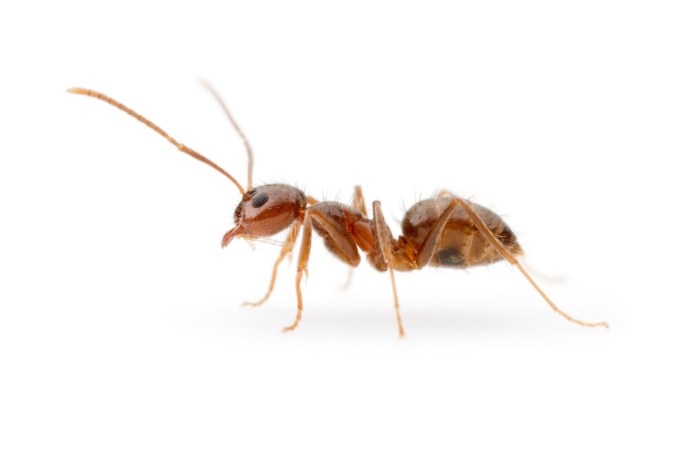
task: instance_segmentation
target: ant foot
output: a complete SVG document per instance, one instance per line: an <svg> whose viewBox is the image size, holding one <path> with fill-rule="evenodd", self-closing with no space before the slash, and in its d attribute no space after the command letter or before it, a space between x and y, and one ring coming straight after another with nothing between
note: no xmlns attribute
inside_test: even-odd
<svg viewBox="0 0 675 449"><path fill-rule="evenodd" d="M302 315L301 314L301 310L298 310L296 318L293 324L282 329L283 332L287 332L295 330L299 324Z"/></svg>
<svg viewBox="0 0 675 449"><path fill-rule="evenodd" d="M253 308L258 307L265 303L267 299L268 298L265 298L259 301L251 302L247 301L242 303L241 306L244 307L249 307Z"/></svg>

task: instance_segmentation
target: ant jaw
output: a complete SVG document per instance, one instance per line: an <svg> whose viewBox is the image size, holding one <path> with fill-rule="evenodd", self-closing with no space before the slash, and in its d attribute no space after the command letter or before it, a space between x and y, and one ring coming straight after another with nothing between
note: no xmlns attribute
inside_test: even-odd
<svg viewBox="0 0 675 449"><path fill-rule="evenodd" d="M232 229L225 233L222 239L221 243L221 247L223 248L228 245L233 238L241 235L245 235L244 230L242 226L237 225Z"/></svg>

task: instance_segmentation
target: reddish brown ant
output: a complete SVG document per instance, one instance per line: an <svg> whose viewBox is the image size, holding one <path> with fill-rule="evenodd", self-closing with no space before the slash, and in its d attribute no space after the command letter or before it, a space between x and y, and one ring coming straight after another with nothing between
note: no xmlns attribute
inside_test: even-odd
<svg viewBox="0 0 675 449"><path fill-rule="evenodd" d="M523 254L515 235L500 216L485 207L443 191L435 197L419 201L406 212L402 222L403 235L395 239L385 221L379 200L373 202L373 219L368 217L365 201L360 187L356 187L352 206L334 202L319 202L291 185L270 184L252 188L252 151L250 145L223 101L209 85L204 83L223 108L230 122L242 139L248 154L248 174L246 191L229 173L207 158L179 142L146 118L104 94L89 89L73 88L67 92L93 97L117 107L156 131L181 151L210 166L224 175L237 187L243 198L234 211L235 227L225 233L221 243L224 248L235 237L254 239L268 237L290 227L281 251L274 265L268 291L260 301L243 304L258 307L268 299L274 287L278 266L292 251L301 228L303 232L295 282L297 301L297 312L294 322L283 331L290 331L297 327L302 317L303 303L301 280L307 269L313 230L322 238L328 250L351 267L357 267L360 261L359 249L365 254L369 262L379 271L389 271L399 334L404 335L394 275L394 270L409 271L429 266L463 268L506 260L517 268L554 311L573 323L591 327L609 327L605 322L590 323L578 320L559 309L535 282L515 257Z"/></svg>

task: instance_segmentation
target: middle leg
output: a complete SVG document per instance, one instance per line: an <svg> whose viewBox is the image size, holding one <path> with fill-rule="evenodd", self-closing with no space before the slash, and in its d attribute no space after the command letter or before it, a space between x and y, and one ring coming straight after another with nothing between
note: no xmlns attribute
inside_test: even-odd
<svg viewBox="0 0 675 449"><path fill-rule="evenodd" d="M368 217L365 200L363 194L362 189L360 185L356 185L354 188L354 196L352 200L352 207L360 212L364 217ZM347 290L351 284L354 268L350 267L345 281L339 288L343 290Z"/></svg>
<svg viewBox="0 0 675 449"><path fill-rule="evenodd" d="M379 201L373 201L373 215L376 249L378 255L378 259L384 259L389 272L392 287L396 317L400 337L404 337L405 335L401 317L399 304L394 274L394 267L390 232L385 222Z"/></svg>
<svg viewBox="0 0 675 449"><path fill-rule="evenodd" d="M457 200L467 213L479 230L481 234L500 254L506 260L513 265L515 265L518 269L546 302L552 308L554 312L558 313L569 321L582 326L593 327L609 327L606 322L587 322L576 319L558 308L556 304L548 297L510 251L506 248L492 232L468 203L464 200L457 198Z"/></svg>
<svg viewBox="0 0 675 449"><path fill-rule="evenodd" d="M357 184L354 188L354 195L352 203L353 208L360 211L363 215L366 219L368 216L366 208L366 205L361 186Z"/></svg>

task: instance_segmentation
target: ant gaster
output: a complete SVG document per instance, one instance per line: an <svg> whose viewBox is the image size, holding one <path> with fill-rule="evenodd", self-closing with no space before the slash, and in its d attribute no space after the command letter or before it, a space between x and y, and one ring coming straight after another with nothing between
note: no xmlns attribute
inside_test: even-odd
<svg viewBox="0 0 675 449"><path fill-rule="evenodd" d="M146 118L102 93L82 88L72 88L67 92L93 97L115 106L156 131L181 151L210 166L224 175L237 187L243 198L234 211L235 227L226 232L222 240L223 248L235 237L250 239L268 237L290 228L280 253L274 265L268 291L260 301L243 304L257 307L269 298L274 286L278 267L282 260L291 253L301 230L302 234L295 282L297 301L297 310L295 321L283 331L295 330L301 320L303 308L301 281L307 271L313 231L323 239L327 249L341 260L354 268L360 264L360 250L376 270L389 272L399 335L404 335L394 274L395 270L406 271L421 269L427 266L466 268L505 260L516 267L554 311L573 323L591 327L609 327L605 322L585 322L574 318L557 307L536 283L515 257L524 254L514 234L501 217L485 207L443 191L434 197L417 202L406 212L402 222L403 235L395 239L385 222L380 202L375 200L372 204L373 218L368 217L365 201L360 187L356 187L352 205L326 201L320 202L287 184L269 184L252 188L253 160L251 146L223 101L211 86L204 83L220 104L232 125L244 142L248 155L248 176L246 189L229 173L201 154L180 143Z"/></svg>

